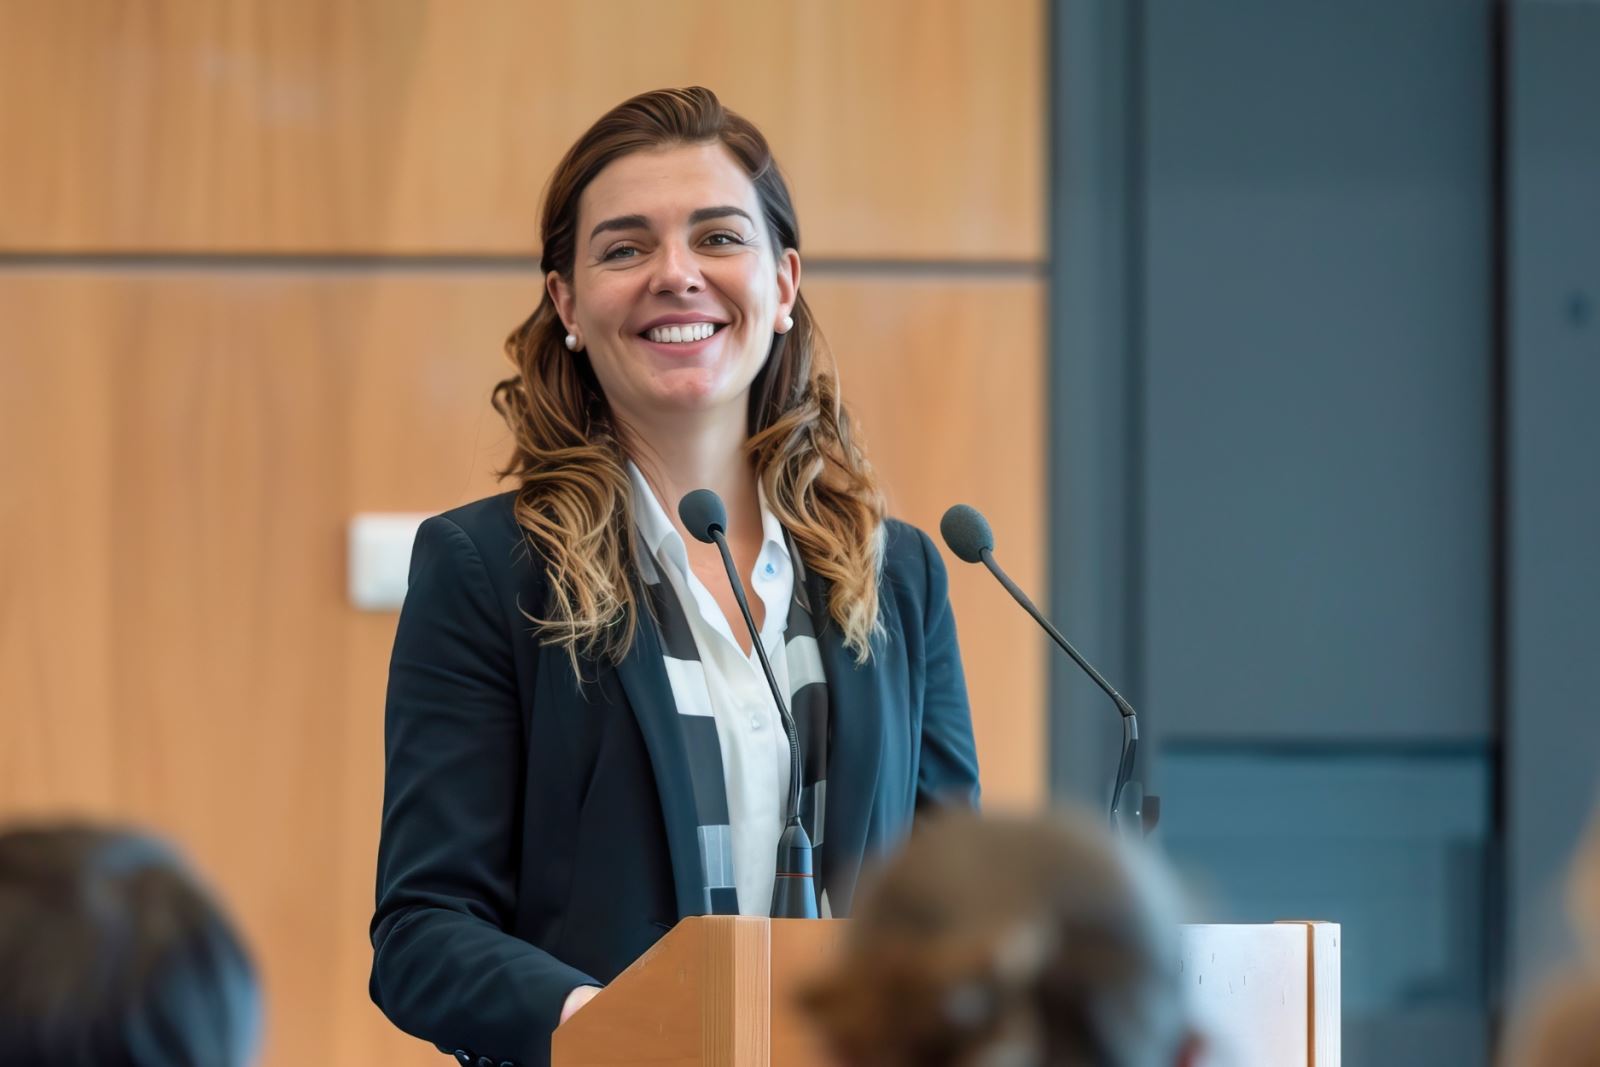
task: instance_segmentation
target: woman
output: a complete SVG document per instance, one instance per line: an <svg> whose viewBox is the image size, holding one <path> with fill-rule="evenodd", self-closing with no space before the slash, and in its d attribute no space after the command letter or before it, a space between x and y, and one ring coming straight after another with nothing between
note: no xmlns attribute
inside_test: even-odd
<svg viewBox="0 0 1600 1067"><path fill-rule="evenodd" d="M552 177L543 216L544 300L507 343L516 374L497 388L494 401L514 434L513 491L431 518L419 531L392 660L386 722L387 765L371 995L395 1023L470 1062L547 1063L551 1031L683 916L713 912L767 915L789 775L788 742L715 548L684 535L676 504L690 489L711 488L727 503L727 536L764 646L802 734L803 818L813 843L823 913L847 915L862 859L903 839L919 806L933 799L977 803L977 769L962 671L941 559L923 533L885 517L882 494L856 444L801 293L798 229L789 195L761 133L702 88L641 94L604 116L570 149Z"/></svg>

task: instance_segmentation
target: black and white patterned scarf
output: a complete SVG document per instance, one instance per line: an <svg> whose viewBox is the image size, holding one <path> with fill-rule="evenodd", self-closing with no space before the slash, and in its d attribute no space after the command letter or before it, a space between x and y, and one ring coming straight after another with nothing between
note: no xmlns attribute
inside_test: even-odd
<svg viewBox="0 0 1600 1067"><path fill-rule="evenodd" d="M789 684L788 702L797 727L802 765L801 821L813 845L814 882L820 888L822 882L829 702L806 586L804 567L791 539L787 542L794 579L784 638ZM679 722L693 782L707 914L739 914L725 774L715 717L702 714L686 714L679 708ZM700 655L684 607L671 583L660 572L660 564L642 544L639 553L641 574L665 659L699 663Z"/></svg>

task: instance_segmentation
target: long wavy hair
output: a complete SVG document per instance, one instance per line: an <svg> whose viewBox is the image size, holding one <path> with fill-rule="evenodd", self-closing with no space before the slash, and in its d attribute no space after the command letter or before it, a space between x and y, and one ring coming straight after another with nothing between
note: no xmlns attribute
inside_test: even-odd
<svg viewBox="0 0 1600 1067"><path fill-rule="evenodd" d="M621 659L631 646L639 623L640 598L635 585L633 519L624 434L608 404L586 354L569 352L564 344L565 327L547 290L536 311L507 338L506 351L516 373L497 385L492 401L514 435L514 453L499 475L519 482L514 514L532 549L547 563L548 597L538 614L527 613L541 639L566 650L576 669L582 658ZM828 615L859 663L867 660L880 625L877 605L885 509L884 496L854 436L833 365L803 293L792 308L793 328L774 339L750 392L746 450L773 512L792 538L805 566L829 582ZM542 214L542 270L573 280L580 195L610 162L635 151L721 142L749 176L758 194L766 225L777 249L801 247L791 195L763 135L752 123L728 109L705 87L644 92L602 116L568 151L550 179Z"/></svg>

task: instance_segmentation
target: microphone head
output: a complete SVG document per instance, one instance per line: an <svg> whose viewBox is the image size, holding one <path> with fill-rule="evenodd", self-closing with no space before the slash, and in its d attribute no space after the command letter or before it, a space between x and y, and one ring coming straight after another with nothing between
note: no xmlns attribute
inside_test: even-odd
<svg viewBox="0 0 1600 1067"><path fill-rule="evenodd" d="M720 497L713 491L704 488L691 491L680 500L678 511L684 526L693 537L704 543L714 543L713 528L725 532L727 525L726 509Z"/></svg>
<svg viewBox="0 0 1600 1067"><path fill-rule="evenodd" d="M981 552L994 549L994 535L987 521L981 513L971 506L959 504L948 509L940 521L940 531L947 546L961 560L970 563L982 562Z"/></svg>

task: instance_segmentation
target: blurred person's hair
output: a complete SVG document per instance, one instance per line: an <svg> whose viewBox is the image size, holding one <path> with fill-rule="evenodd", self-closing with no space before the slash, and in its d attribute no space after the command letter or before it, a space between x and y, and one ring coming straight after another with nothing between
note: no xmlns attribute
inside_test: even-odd
<svg viewBox="0 0 1600 1067"><path fill-rule="evenodd" d="M0 1066L33 1067L240 1067L253 1061L258 1036L259 994L254 966L227 919L171 850L144 834L77 824L22 826L0 834Z"/></svg>
<svg viewBox="0 0 1600 1067"><path fill-rule="evenodd" d="M547 291L533 314L510 335L505 348L516 373L496 386L492 400L514 437L513 455L500 475L519 482L515 516L529 542L548 564L549 596L541 617L533 618L542 640L566 649L576 667L580 654L622 658L632 642L641 606L629 576L633 546L627 427L614 418L586 353L566 350L564 325ZM831 583L828 611L858 661L865 661L878 628L878 579L886 504L879 485L858 444L816 321L803 295L798 295L791 314L794 326L775 340L750 391L747 447L770 508L794 540L806 566ZM549 180L543 207L541 269L573 280L580 195L610 162L641 150L721 143L754 184L775 254L801 245L792 197L766 139L752 122L725 108L710 89L692 87L648 92L629 99L598 119L567 152Z"/></svg>
<svg viewBox="0 0 1600 1067"><path fill-rule="evenodd" d="M860 899L835 970L803 993L802 1002L835 1055L850 1067L949 1067L1004 1064L1008 1067L1170 1067L1187 1061L1198 1049L1193 1013L1180 975L1179 896L1167 871L1143 847L1113 839L1101 824L1072 812L1040 817L985 817L951 812L923 825Z"/></svg>
<svg viewBox="0 0 1600 1067"><path fill-rule="evenodd" d="M1581 948L1590 968L1600 972L1600 805L1597 805L1589 820L1587 829L1575 855L1567 886L1567 905L1570 919L1578 935Z"/></svg>
<svg viewBox="0 0 1600 1067"><path fill-rule="evenodd" d="M1535 994L1509 1029L1501 1061L1507 1067L1600 1067L1600 976L1582 971L1570 971L1551 979Z"/></svg>

